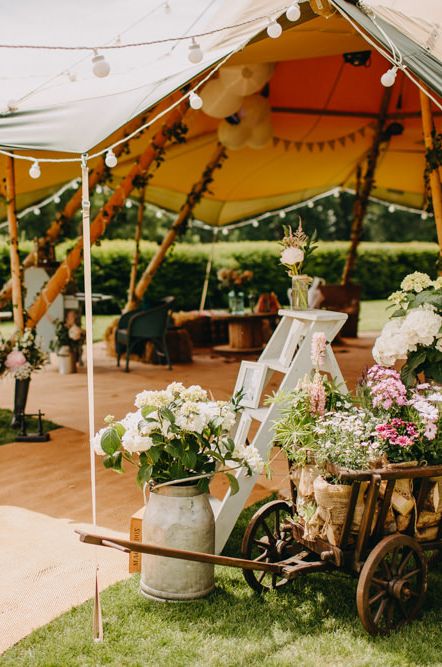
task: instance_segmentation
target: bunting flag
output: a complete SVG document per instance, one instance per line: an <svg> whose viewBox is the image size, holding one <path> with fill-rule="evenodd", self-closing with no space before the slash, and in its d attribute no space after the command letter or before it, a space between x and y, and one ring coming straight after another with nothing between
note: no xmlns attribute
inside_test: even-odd
<svg viewBox="0 0 442 667"><path fill-rule="evenodd" d="M292 141L277 137L273 137L273 146L275 147L282 143L285 152L291 147L294 147L296 151L300 151L305 146L309 152L313 152L317 148L321 153L327 145L331 150L335 150L337 142L341 147L345 147L349 141L355 143L358 135L365 138L367 129L372 129L375 125L374 121L358 129L340 137L314 142L310 141L306 142L300 141Z"/></svg>

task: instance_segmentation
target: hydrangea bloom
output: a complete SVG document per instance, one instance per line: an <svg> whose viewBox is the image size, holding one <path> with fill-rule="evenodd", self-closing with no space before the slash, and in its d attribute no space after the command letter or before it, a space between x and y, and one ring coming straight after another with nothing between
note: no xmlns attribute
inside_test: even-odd
<svg viewBox="0 0 442 667"><path fill-rule="evenodd" d="M401 284L401 289L405 291L413 291L419 293L433 284L432 280L427 274L420 272L414 272L414 273L407 275L403 280Z"/></svg>

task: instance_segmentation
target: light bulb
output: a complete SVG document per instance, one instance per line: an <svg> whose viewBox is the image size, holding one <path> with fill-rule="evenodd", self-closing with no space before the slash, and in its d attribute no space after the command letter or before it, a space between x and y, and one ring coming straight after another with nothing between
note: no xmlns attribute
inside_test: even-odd
<svg viewBox="0 0 442 667"><path fill-rule="evenodd" d="M224 228L223 230L222 228L222 234L225 236L229 235L228 234L228 232L229 230Z"/></svg>
<svg viewBox="0 0 442 667"><path fill-rule="evenodd" d="M7 102L7 110L12 113L18 111L18 106L17 102L13 99L12 99Z"/></svg>
<svg viewBox="0 0 442 667"><path fill-rule="evenodd" d="M116 166L118 161L112 149L109 149L106 154L105 159L105 163L107 167L112 168Z"/></svg>
<svg viewBox="0 0 442 667"><path fill-rule="evenodd" d="M279 217L282 219L284 219L286 216L286 212L284 211L280 211L279 213Z"/></svg>
<svg viewBox="0 0 442 667"><path fill-rule="evenodd" d="M189 94L189 99L190 107L195 110L201 109L203 105L203 101L201 97L196 93L193 91Z"/></svg>
<svg viewBox="0 0 442 667"><path fill-rule="evenodd" d="M396 211L396 207L395 206L391 204L388 208L388 210L390 213L394 213Z"/></svg>
<svg viewBox="0 0 442 667"><path fill-rule="evenodd" d="M421 215L421 219L424 221L427 220L428 216L428 213L426 211L422 211Z"/></svg>
<svg viewBox="0 0 442 667"><path fill-rule="evenodd" d="M398 67L394 66L383 74L380 79L381 82L384 87L391 87L395 83Z"/></svg>
<svg viewBox="0 0 442 667"><path fill-rule="evenodd" d="M310 200L307 204L308 208L312 208L314 207L314 203L311 201Z"/></svg>
<svg viewBox="0 0 442 667"><path fill-rule="evenodd" d="M39 216L40 216L41 212L39 208L38 209L37 207L33 209L34 215Z"/></svg>
<svg viewBox="0 0 442 667"><path fill-rule="evenodd" d="M38 161L35 161L32 165L29 170L29 174L32 179L38 179L41 175L40 165L39 165Z"/></svg>
<svg viewBox="0 0 442 667"><path fill-rule="evenodd" d="M203 58L203 53L201 49L199 44L196 42L195 38L192 38L192 41L189 47L188 56L189 61L194 64L197 64L201 62Z"/></svg>
<svg viewBox="0 0 442 667"><path fill-rule="evenodd" d="M127 200L125 205L127 209L128 209L132 208L132 204L133 205L131 200L129 199Z"/></svg>
<svg viewBox="0 0 442 667"><path fill-rule="evenodd" d="M53 203L59 204L61 200L59 196L57 196L59 195L55 196L53 201L55 202Z"/></svg>
<svg viewBox="0 0 442 667"><path fill-rule="evenodd" d="M268 36L274 39L279 38L282 33L282 28L280 24L275 20L271 19L267 28L267 32Z"/></svg>
<svg viewBox="0 0 442 667"><path fill-rule="evenodd" d="M97 185L96 188L96 192L97 194L101 194L103 191L103 189L101 185Z"/></svg>
<svg viewBox="0 0 442 667"><path fill-rule="evenodd" d="M92 71L96 77L101 78L107 77L110 72L110 66L103 55L98 54L97 51L94 51L94 55L92 59Z"/></svg>
<svg viewBox="0 0 442 667"><path fill-rule="evenodd" d="M286 12L286 17L289 21L294 22L298 21L301 15L301 11L298 2L294 1L288 8Z"/></svg>
<svg viewBox="0 0 442 667"><path fill-rule="evenodd" d="M79 188L79 184L77 180L73 181L72 186L73 189L77 189Z"/></svg>
<svg viewBox="0 0 442 667"><path fill-rule="evenodd" d="M258 228L259 226L259 222L256 220L255 219L252 223L252 225L254 228Z"/></svg>
<svg viewBox="0 0 442 667"><path fill-rule="evenodd" d="M159 210L155 213L157 219L161 219L163 216L162 212Z"/></svg>
<svg viewBox="0 0 442 667"><path fill-rule="evenodd" d="M339 198L340 194L340 193L339 189L335 189L334 193L333 194L334 198Z"/></svg>

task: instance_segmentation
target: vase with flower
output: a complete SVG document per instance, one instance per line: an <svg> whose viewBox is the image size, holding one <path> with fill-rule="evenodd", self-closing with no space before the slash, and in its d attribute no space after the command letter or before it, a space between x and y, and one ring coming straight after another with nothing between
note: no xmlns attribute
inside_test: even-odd
<svg viewBox="0 0 442 667"><path fill-rule="evenodd" d="M302 223L300 222L298 228L294 234L290 226L284 227L284 236L281 242L282 248L280 261L287 270L288 274L292 280L290 295L290 305L293 310L304 310L308 308L308 290L312 281L311 277L303 273L304 264L316 247L315 242L316 237L315 232L310 238L305 234L302 228Z"/></svg>
<svg viewBox="0 0 442 667"><path fill-rule="evenodd" d="M228 290L228 304L229 312L236 315L244 313L245 309L244 286L252 281L253 277L253 272L249 270L243 270L223 268L218 271L217 276L221 287Z"/></svg>
<svg viewBox="0 0 442 667"><path fill-rule="evenodd" d="M70 321L67 318L66 321L56 321L55 338L50 345L50 349L57 353L59 374L70 374L76 372L76 365L81 353L81 349L85 339L85 331L74 321Z"/></svg>

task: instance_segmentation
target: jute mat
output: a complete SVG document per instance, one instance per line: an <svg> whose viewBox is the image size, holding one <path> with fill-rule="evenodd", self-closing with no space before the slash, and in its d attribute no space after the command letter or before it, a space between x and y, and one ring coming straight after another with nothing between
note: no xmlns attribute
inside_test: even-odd
<svg viewBox="0 0 442 667"><path fill-rule="evenodd" d="M93 597L94 593L96 560L98 558L100 590L128 576L128 556L116 550L97 547L81 543L74 528L92 528L86 524L74 523L66 519L57 519L22 508L11 506L0 506L0 571L1 575L0 596L0 654L35 629L44 625L63 613ZM107 529L104 534L125 535ZM91 616L91 638L92 634L92 620Z"/></svg>

